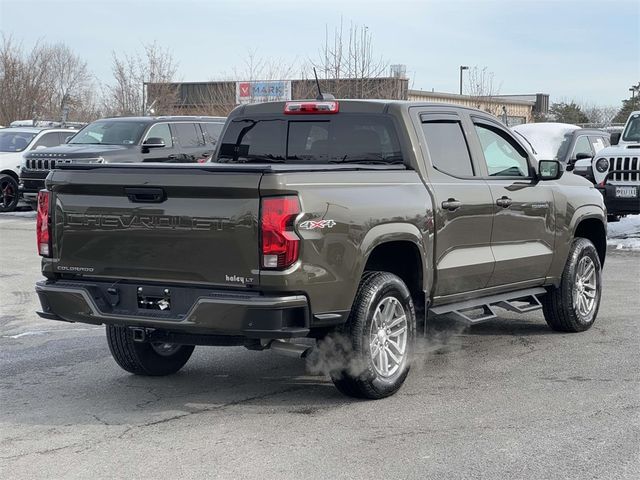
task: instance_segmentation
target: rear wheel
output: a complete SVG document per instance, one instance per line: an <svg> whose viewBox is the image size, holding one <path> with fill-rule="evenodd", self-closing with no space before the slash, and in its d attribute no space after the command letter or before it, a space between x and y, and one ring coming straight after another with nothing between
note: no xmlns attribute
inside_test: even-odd
<svg viewBox="0 0 640 480"><path fill-rule="evenodd" d="M18 183L15 178L7 174L2 174L0 177L0 212L9 212L14 211L18 203L19 199Z"/></svg>
<svg viewBox="0 0 640 480"><path fill-rule="evenodd" d="M187 363L194 349L194 345L180 345L164 343L135 342L131 329L121 326L107 325L106 332L109 348L113 357L120 367L129 372L137 375L156 376L162 376L176 373Z"/></svg>
<svg viewBox="0 0 640 480"><path fill-rule="evenodd" d="M365 272L359 286L349 319L343 330L352 350L352 357L345 368L330 373L334 384L344 394L358 398L377 399L392 395L401 387L407 376L410 368L410 356L413 350L416 317L409 290L401 279L395 275L384 272Z"/></svg>
<svg viewBox="0 0 640 480"><path fill-rule="evenodd" d="M549 326L556 331L569 332L579 332L587 330L593 325L598 312L602 290L601 263L596 249L592 242L584 238L575 238L571 247L559 287L551 287L546 295L542 296L543 312Z"/></svg>

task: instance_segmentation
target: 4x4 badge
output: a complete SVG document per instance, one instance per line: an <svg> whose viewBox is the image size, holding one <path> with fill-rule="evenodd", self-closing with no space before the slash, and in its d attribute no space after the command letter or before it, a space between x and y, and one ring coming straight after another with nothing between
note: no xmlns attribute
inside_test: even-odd
<svg viewBox="0 0 640 480"><path fill-rule="evenodd" d="M334 227L337 223L333 220L307 220L299 224L299 228L307 230L319 229L330 228Z"/></svg>

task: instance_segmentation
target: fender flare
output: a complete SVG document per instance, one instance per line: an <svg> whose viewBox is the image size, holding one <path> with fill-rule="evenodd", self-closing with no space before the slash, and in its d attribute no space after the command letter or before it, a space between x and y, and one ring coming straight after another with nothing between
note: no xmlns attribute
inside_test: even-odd
<svg viewBox="0 0 640 480"><path fill-rule="evenodd" d="M569 229L572 233L571 240L574 238L578 225L584 220L594 218L601 220L605 228L605 234L607 229L606 214L604 210L600 206L589 204L587 205L583 205L577 208L573 215L569 224Z"/></svg>
<svg viewBox="0 0 640 480"><path fill-rule="evenodd" d="M559 284L560 278L564 269L570 248L575 236L578 225L584 220L591 219L599 219L604 225L606 235L606 214L600 205L588 204L577 208L564 228L564 233L560 233L557 239L553 263L547 276L548 281L555 285Z"/></svg>
<svg viewBox="0 0 640 480"><path fill-rule="evenodd" d="M400 241L406 241L410 242L416 246L420 254L423 272L423 283L422 287L425 292L429 291L428 287L431 283L431 263L427 254L427 249L424 244L423 239L423 235L415 224L403 222L396 222L377 225L370 229L365 235L358 248L360 261L361 262L358 266L358 271L361 277L367 262L372 252L379 246L386 243Z"/></svg>

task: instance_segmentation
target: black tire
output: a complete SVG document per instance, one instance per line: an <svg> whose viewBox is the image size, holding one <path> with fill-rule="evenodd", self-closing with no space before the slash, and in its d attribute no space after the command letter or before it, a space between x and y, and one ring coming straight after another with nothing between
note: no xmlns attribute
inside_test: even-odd
<svg viewBox="0 0 640 480"><path fill-rule="evenodd" d="M547 323L553 330L564 332L580 332L588 330L594 324L598 311L601 298L602 286L601 263L596 248L590 240L583 238L575 238L570 249L559 287L550 287L547 294L542 297L543 314ZM593 304L586 314L576 303L581 288L587 290L584 283L579 279L581 261L593 265L595 284Z"/></svg>
<svg viewBox="0 0 640 480"><path fill-rule="evenodd" d="M154 376L163 376L175 373L181 369L188 361L194 349L194 345L187 345L173 346L165 352L159 347L146 342L134 342L131 329L121 326L107 325L106 334L109 348L113 357L120 367L129 372L137 375Z"/></svg>
<svg viewBox="0 0 640 480"><path fill-rule="evenodd" d="M18 204L19 198L19 194L18 183L13 176L6 174L0 174L0 212L10 212L15 210Z"/></svg>
<svg viewBox="0 0 640 480"><path fill-rule="evenodd" d="M416 321L414 306L409 290L401 279L395 275L385 272L365 272L362 278L347 322L341 331L346 337L350 351L349 368L331 372L331 378L338 390L347 396L370 399L379 399L392 395L401 387L407 376L410 369L410 360L413 350ZM399 313L403 310L406 317L406 332L404 357L397 348L393 352L403 360L396 365L397 370L391 374L386 376L380 373L370 353L372 339L380 345L378 335L372 335L375 311L384 312L387 304L391 305L392 313ZM391 335L387 337L383 327L382 337L386 345L387 338L391 344L395 345L391 338L400 339ZM381 348L377 349L387 356ZM384 364L388 365L389 356ZM402 310L396 308L400 305ZM398 344L403 343L398 339Z"/></svg>

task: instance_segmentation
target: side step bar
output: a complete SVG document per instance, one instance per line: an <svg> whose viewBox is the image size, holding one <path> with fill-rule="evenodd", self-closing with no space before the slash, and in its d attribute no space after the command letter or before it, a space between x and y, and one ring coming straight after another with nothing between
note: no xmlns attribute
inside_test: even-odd
<svg viewBox="0 0 640 480"><path fill-rule="evenodd" d="M496 318L495 307L518 313L525 313L543 308L537 296L546 293L546 289L542 287L536 287L502 294L498 294L480 298L431 307L428 311L435 315L440 315L450 313L454 314L463 320L471 324L475 324Z"/></svg>

